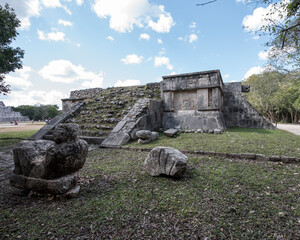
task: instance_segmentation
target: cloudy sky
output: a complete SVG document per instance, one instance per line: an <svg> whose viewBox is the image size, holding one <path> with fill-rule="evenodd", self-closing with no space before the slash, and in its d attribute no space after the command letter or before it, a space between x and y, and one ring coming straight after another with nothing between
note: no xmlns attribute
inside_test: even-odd
<svg viewBox="0 0 300 240"><path fill-rule="evenodd" d="M253 33L263 24L263 16L270 6L259 7L254 4L249 4L247 0L220 0L214 3L197 8L195 4L206 2L202 0L191 0L187 1L177 0L168 1L160 0L6 0L0 0L1 5L7 3L14 8L22 24L19 30L19 35L13 46L22 48L25 52L22 69L6 76L6 82L11 85L12 92L7 96L0 95L0 101L4 101L7 106L16 106L26 104L54 104L61 105L60 98L67 98L72 90L100 87L105 88L115 86L137 85L160 81L162 76L166 75L220 69L224 82L235 81L241 81L252 73L259 73L266 62L266 48L263 43L267 40Z"/></svg>

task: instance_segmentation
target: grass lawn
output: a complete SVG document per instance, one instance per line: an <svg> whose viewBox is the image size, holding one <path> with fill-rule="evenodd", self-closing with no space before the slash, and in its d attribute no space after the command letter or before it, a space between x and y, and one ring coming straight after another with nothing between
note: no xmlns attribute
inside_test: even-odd
<svg viewBox="0 0 300 240"><path fill-rule="evenodd" d="M280 130L251 129L243 128L230 128L222 134L208 134L186 133L180 133L178 137L174 138L169 138L161 134L158 140L154 141L149 144L143 145L139 144L135 141L126 145L128 146L142 148L149 148L151 149L157 146L166 146L173 147L180 150L188 150L192 151L196 150L220 152L231 153L247 153L264 154L267 156L275 155L293 157L300 157L300 136L299 136Z"/></svg>
<svg viewBox="0 0 300 240"><path fill-rule="evenodd" d="M38 131L39 129L45 125L45 123L43 122L37 122L33 124L29 123L25 125L21 125L10 127L4 127L0 128L0 150L4 150L2 149L5 148L11 147L24 139L28 138ZM12 139L4 140L6 138L15 138L17 139Z"/></svg>
<svg viewBox="0 0 300 240"><path fill-rule="evenodd" d="M300 239L300 213L299 199L300 185L300 166L296 164L280 164L272 162L266 162L248 161L214 158L203 156L189 156L188 169L182 180L176 180L169 178L153 178L143 171L143 164L148 152L133 151L110 149L99 149L90 152L86 163L80 174L82 187L79 197L75 199L52 200L45 198L31 198L13 195L7 181L0 182L0 239L205 239Z"/></svg>

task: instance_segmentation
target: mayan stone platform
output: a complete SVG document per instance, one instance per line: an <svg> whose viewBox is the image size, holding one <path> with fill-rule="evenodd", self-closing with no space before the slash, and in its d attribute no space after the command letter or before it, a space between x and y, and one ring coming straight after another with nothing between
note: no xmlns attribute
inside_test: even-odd
<svg viewBox="0 0 300 240"><path fill-rule="evenodd" d="M13 111L11 107L7 106L6 107L2 100L1 102L0 100L0 122L6 122L15 121L15 120L19 122L22 121L30 121L30 120L27 116L23 116L20 112L17 112Z"/></svg>
<svg viewBox="0 0 300 240"><path fill-rule="evenodd" d="M212 130L216 129L225 130L226 127L222 112L223 108L223 90L224 86L221 75L219 70L215 70L211 71L200 72L176 75L164 76L161 86L163 105L164 109L163 120L163 128L194 129L201 129Z"/></svg>

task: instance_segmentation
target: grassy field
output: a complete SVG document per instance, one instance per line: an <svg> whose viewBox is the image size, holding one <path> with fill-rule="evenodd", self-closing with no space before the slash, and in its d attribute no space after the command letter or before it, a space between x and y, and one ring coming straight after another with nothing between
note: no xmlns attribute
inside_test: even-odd
<svg viewBox="0 0 300 240"><path fill-rule="evenodd" d="M166 146L173 147L180 150L188 150L192 151L196 150L220 152L231 153L249 153L264 154L267 156L276 155L294 157L300 157L300 136L294 135L285 131L279 130L251 129L243 128L230 128L222 134L208 134L186 133L180 133L178 137L174 138L169 138L161 134L158 140L151 142L150 144L142 145L136 142L132 142L126 145L128 146L140 148L149 148L151 149L157 146Z"/></svg>
<svg viewBox="0 0 300 240"><path fill-rule="evenodd" d="M205 239L300 239L300 214L299 198L300 186L300 166L295 164L282 165L270 162L245 161L205 157L189 156L188 169L182 180L175 180L171 178L153 178L143 171L143 163L147 152L106 149L91 151L81 174L81 183L82 189L78 199L67 199L29 198L25 196L14 196L6 181L1 182L0 193L1 212L0 217L0 239Z"/></svg>
<svg viewBox="0 0 300 240"><path fill-rule="evenodd" d="M0 181L0 239L300 239L300 165L235 159L225 159L216 157L189 155L188 168L183 178L179 180L168 178L153 178L144 171L143 163L148 153L137 150L97 149L89 152L86 164L80 173L81 192L76 199L67 199L40 197L29 197L25 195L16 195L7 180L7 170L0 167L0 179L6 179ZM222 135L198 134L181 134L176 138L172 139L162 136L156 141L148 145L129 144L129 146L153 148L158 145L170 146L183 150L201 150L221 152L251 152L269 155L280 155L299 156L300 137L281 131L257 130L232 128ZM26 131L20 133L19 137L25 137L33 133Z"/></svg>
<svg viewBox="0 0 300 240"><path fill-rule="evenodd" d="M45 125L45 123L43 122L37 122L33 124L29 123L25 125L21 125L9 127L0 127L0 149L11 147L21 141L21 139L25 139L28 138L38 131L39 129ZM5 139L7 138L16 138L14 139Z"/></svg>

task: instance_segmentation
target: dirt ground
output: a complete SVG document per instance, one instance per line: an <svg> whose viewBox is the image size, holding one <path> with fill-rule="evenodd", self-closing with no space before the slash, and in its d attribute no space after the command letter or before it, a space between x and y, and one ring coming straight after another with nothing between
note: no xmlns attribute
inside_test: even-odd
<svg viewBox="0 0 300 240"><path fill-rule="evenodd" d="M19 132L23 131L32 130L38 130L46 124L43 122L35 122L34 124L30 122L26 122L24 123L20 123L17 125L12 125L9 123L1 123L0 126L0 133L10 132L14 132L19 131Z"/></svg>

